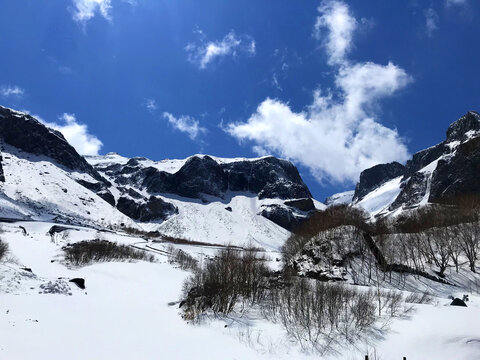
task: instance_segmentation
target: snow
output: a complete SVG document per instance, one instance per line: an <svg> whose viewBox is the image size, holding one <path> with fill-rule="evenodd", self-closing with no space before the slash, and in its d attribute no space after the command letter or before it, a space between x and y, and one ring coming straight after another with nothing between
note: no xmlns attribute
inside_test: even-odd
<svg viewBox="0 0 480 360"><path fill-rule="evenodd" d="M2 165L6 179L5 183L0 184L0 217L25 219L26 218L41 220L51 219L58 217L75 222L82 222L104 227L110 224L118 224L123 223L129 226L138 227L133 221L92 192L75 181L81 179L93 182L97 182L89 175L69 171L55 163L49 158L28 154L8 145L4 145Z"/></svg>
<svg viewBox="0 0 480 360"><path fill-rule="evenodd" d="M399 194L401 190L400 186L402 178L402 175L389 181L385 183L365 196L361 201L356 203L354 205L362 208L374 216L388 210L388 208L392 202L396 199Z"/></svg>
<svg viewBox="0 0 480 360"><path fill-rule="evenodd" d="M327 206L349 204L352 202L355 191L353 190L343 192L334 194L327 198L325 202Z"/></svg>
<svg viewBox="0 0 480 360"><path fill-rule="evenodd" d="M182 283L189 274L167 263L165 256L157 254L157 262L115 262L95 264L79 268L66 266L61 260L61 248L65 243L91 239L100 234L106 239L129 244L145 243L143 239L112 233L100 233L93 229L75 227L63 237L59 234L52 240L46 231L54 224L47 222L2 223L3 230L2 239L9 243L12 260L0 264L0 359L10 360L51 359L181 359L317 359L318 354L304 353L294 341L288 338L281 325L268 322L256 311L219 318L207 318L201 325L193 325L183 321L177 302L180 298ZM431 359L440 360L470 360L479 358L480 350L480 297L460 285L451 289L456 297L468 292L471 296L466 308L446 306L451 302L445 297L449 290L444 286L438 295L437 304L427 305L415 305L415 311L405 318L396 318L389 325L367 341L340 347L337 353L326 354L323 359L363 359L365 354L374 352L382 359L401 359L404 355L409 360ZM42 293L41 286L50 282L62 284L67 290L56 294ZM86 281L86 290L81 290L67 280L74 277L83 277ZM30 267L34 274L21 270L22 266ZM29 235L24 236L19 226L25 227ZM198 246L194 252L202 253L204 249ZM153 244L161 249L165 244Z"/></svg>
<svg viewBox="0 0 480 360"><path fill-rule="evenodd" d="M175 173L190 159L194 157L202 158L208 156L214 160L219 164L225 164L243 161L255 161L270 157L272 156L266 156L254 158L245 158L241 157L231 158L224 158L201 154L196 154L184 159L166 159L158 161L155 161L141 157L135 159L142 165L146 167L154 167L160 171L164 171L171 174ZM109 153L103 156L85 156L86 160L93 166L107 166L117 164L125 165L131 159L120 155L116 153Z"/></svg>
<svg viewBox="0 0 480 360"><path fill-rule="evenodd" d="M239 246L244 246L249 244L271 250L278 250L284 243L291 233L260 215L262 205L269 205L277 202L284 204L281 200L270 199L260 200L254 194L238 192L227 192L223 201L217 198L210 202L204 203L200 200L185 198L169 194L161 194L164 200L174 204L178 209L178 215L173 216L160 224L156 223L141 224L146 230L158 230L163 234L203 242L217 244L227 244ZM230 207L233 211L228 211L226 207Z"/></svg>

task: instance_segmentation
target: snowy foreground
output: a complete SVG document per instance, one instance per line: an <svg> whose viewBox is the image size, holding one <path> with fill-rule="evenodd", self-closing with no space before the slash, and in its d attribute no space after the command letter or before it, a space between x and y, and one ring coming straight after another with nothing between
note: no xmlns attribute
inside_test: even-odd
<svg viewBox="0 0 480 360"><path fill-rule="evenodd" d="M308 359L319 358L317 354L306 354L293 340L289 339L280 324L274 324L253 313L243 316L206 320L200 325L189 324L183 320L178 306L183 282L189 274L169 264L164 254L167 244L148 244L160 251L155 252L158 262L116 262L96 264L79 268L68 268L63 261L61 248L65 243L98 238L146 247L144 239L81 228L51 237L47 233L52 224L39 222L2 223L4 233L0 235L10 248L9 259L0 264L0 360L49 359L279 359ZM371 359L401 359L404 355L409 360L467 360L480 359L480 296L477 289L452 288L450 293L444 290L438 292L433 305L416 305L415 310L406 317L392 320L388 328L378 332L366 342L343 347L341 352L327 355L326 359L363 359L368 352ZM449 306L449 295L461 296L467 292L470 298L467 308ZM214 249L190 246L181 247L195 256L213 253ZM86 278L86 289L82 290L68 280L75 277ZM272 251L269 255L273 260L279 255ZM31 268L32 272L22 270L23 266ZM25 236L19 226L23 226L27 232Z"/></svg>

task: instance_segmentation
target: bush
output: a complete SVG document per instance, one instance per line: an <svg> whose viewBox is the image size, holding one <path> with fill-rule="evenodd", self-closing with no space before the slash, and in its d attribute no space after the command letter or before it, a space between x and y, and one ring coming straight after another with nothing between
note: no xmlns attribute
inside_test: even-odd
<svg viewBox="0 0 480 360"><path fill-rule="evenodd" d="M367 231L371 231L371 225L367 222L368 216L363 210L345 205L335 205L314 214L298 228L295 231L287 240L282 248L282 252L284 263L288 263L289 260L304 248L305 244L317 235L328 230L342 226L352 225L360 230Z"/></svg>
<svg viewBox="0 0 480 360"><path fill-rule="evenodd" d="M154 256L144 251L135 249L129 246L115 243L105 240L97 240L77 242L63 247L65 254L65 259L74 265L84 265L96 262L132 260L141 260L153 262L154 260Z"/></svg>
<svg viewBox="0 0 480 360"><path fill-rule="evenodd" d="M238 301L243 300L243 302L252 304L261 300L265 294L267 282L266 276L270 273L264 262L265 258L259 257L257 252L252 250L240 251L229 248L222 250L212 259L194 273L184 284L184 301L182 305L185 311L184 317L191 320L204 311L210 309L215 313L227 314L231 312Z"/></svg>
<svg viewBox="0 0 480 360"><path fill-rule="evenodd" d="M0 241L0 261L4 259L8 252L8 250L9 248L7 243L1 240Z"/></svg>
<svg viewBox="0 0 480 360"><path fill-rule="evenodd" d="M169 263L174 264L178 264L182 270L191 270L195 271L198 270L198 260L186 252L180 249L176 249L172 246L170 246L166 249L169 253L168 257Z"/></svg>

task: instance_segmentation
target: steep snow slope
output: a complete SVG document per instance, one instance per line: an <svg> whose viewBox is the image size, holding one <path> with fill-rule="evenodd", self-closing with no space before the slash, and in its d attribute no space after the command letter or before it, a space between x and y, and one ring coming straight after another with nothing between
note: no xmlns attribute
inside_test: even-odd
<svg viewBox="0 0 480 360"><path fill-rule="evenodd" d="M6 181L0 184L0 217L14 218L53 219L75 223L84 223L99 226L118 225L122 223L129 226L136 227L134 222L88 189L79 184L77 180L95 181L90 175L69 170L55 163L52 159L23 152L10 145L4 145L2 163Z"/></svg>
<svg viewBox="0 0 480 360"><path fill-rule="evenodd" d="M167 195L161 196L165 200L174 204L178 209L178 215L173 216L160 224L142 224L143 227L149 230L157 230L164 234L199 241L218 244L229 244L242 246L250 244L267 249L279 249L291 233L259 214L263 205L275 204L274 200L267 199L259 200L255 195L247 193L236 193L230 192L224 201L213 198L211 202L204 203L200 200L176 197Z"/></svg>
<svg viewBox="0 0 480 360"><path fill-rule="evenodd" d="M389 213L388 209L392 202L396 199L402 189L400 187L402 178L401 176L396 178L385 183L365 196L362 200L354 204L354 205L362 208L368 212L373 216L379 215L383 215Z"/></svg>

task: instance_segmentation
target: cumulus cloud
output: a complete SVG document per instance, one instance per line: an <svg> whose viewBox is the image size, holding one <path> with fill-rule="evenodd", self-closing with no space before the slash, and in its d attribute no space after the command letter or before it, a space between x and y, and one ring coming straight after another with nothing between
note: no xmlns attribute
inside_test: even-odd
<svg viewBox="0 0 480 360"><path fill-rule="evenodd" d="M173 127L179 131L187 134L191 140L195 140L202 134L207 132L206 128L200 126L199 121L187 115L183 115L176 117L170 113L164 111L163 116Z"/></svg>
<svg viewBox="0 0 480 360"><path fill-rule="evenodd" d="M111 0L73 0L73 19L78 22L84 24L94 17L98 13L107 20L111 20L111 16L110 12L112 8Z"/></svg>
<svg viewBox="0 0 480 360"><path fill-rule="evenodd" d="M84 155L98 155L99 151L103 145L101 141L95 136L89 133L87 125L78 122L74 114L63 113L58 119L63 123L56 123L46 122L42 119L35 116L38 120L42 122L47 126L53 129L60 131L68 142L76 149L79 154Z"/></svg>
<svg viewBox="0 0 480 360"><path fill-rule="evenodd" d="M438 15L434 9L430 8L429 8L424 11L425 19L425 21L426 33L428 37L431 37L433 34L438 28L438 19L439 21Z"/></svg>
<svg viewBox="0 0 480 360"><path fill-rule="evenodd" d="M2 86L0 89L0 95L4 97L12 97L12 96L16 97L20 97L24 95L25 91L21 88L17 86Z"/></svg>
<svg viewBox="0 0 480 360"><path fill-rule="evenodd" d="M340 1L323 1L317 10L320 14L317 18L314 28L314 35L318 40L322 40L326 48L329 59L329 64L337 64L343 62L347 53L351 49L353 32L357 27L357 20L351 14L347 5ZM324 38L324 30L329 30Z"/></svg>
<svg viewBox="0 0 480 360"><path fill-rule="evenodd" d="M227 56L236 56L240 53L244 53L253 56L256 52L256 44L253 38L247 35L237 36L233 30L228 33L222 40L216 41L208 41L204 33L200 30L196 30L196 32L199 36L199 42L195 43L189 43L185 48L188 54L188 60L192 63L196 65L201 69L205 69L210 64L217 59Z"/></svg>
<svg viewBox="0 0 480 360"><path fill-rule="evenodd" d="M323 92L320 88L314 91L312 103L300 112L294 112L288 104L277 99L266 98L245 123L231 123L226 128L227 132L241 141L253 141L253 150L258 153L273 152L306 166L319 182L354 183L362 170L377 164L395 160L403 162L409 157L408 150L398 132L381 124L376 117L379 100L394 93L408 84L412 80L404 70L390 62L386 65L375 64L371 62L353 63L346 57L357 21L351 15L347 5L338 1L324 1L319 8L320 16L315 25L315 32L327 32L326 52L329 57L328 63L335 69L334 88Z"/></svg>

